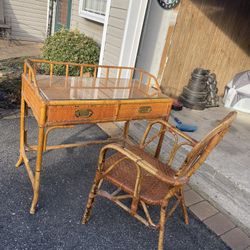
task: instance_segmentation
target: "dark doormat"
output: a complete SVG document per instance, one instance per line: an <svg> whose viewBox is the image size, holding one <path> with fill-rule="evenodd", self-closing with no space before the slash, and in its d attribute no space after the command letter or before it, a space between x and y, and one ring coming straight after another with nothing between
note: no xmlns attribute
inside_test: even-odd
<svg viewBox="0 0 250 250"><path fill-rule="evenodd" d="M91 219L87 225L82 225L80 221L95 173L98 155L101 146L91 146L84 148L46 152L43 159L42 183L38 210L35 215L29 215L29 209L32 197L31 186L23 166L16 170L15 165L18 158L19 144L19 119L0 121L1 140L0 155L0 249L157 249L158 231L147 228L129 215L105 199L98 198L95 203ZM185 226L180 210L177 210L172 218L168 220L166 226L165 249L228 249L226 245L212 232L189 212L190 224ZM107 138L106 134L96 125L85 125L70 129L63 129L52 132L50 138L50 143L69 142L80 140ZM35 120L30 117L29 126L31 134L29 139L35 143L37 131ZM30 163L34 166L35 158L33 153L30 157Z"/></svg>

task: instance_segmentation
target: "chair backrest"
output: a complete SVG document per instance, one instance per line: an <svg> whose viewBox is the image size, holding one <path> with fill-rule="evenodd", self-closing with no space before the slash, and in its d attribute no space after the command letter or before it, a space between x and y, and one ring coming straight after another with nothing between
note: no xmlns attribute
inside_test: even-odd
<svg viewBox="0 0 250 250"><path fill-rule="evenodd" d="M230 112L219 124L216 128L214 128L211 132L195 145L191 151L188 154L184 162L177 173L177 176L181 177L184 176L190 177L202 164L205 161L209 154L212 150L222 139L225 134L228 130L231 125L237 114L237 112Z"/></svg>
<svg viewBox="0 0 250 250"><path fill-rule="evenodd" d="M0 24L3 24L5 22L4 13L4 2L3 1L5 0L0 0Z"/></svg>

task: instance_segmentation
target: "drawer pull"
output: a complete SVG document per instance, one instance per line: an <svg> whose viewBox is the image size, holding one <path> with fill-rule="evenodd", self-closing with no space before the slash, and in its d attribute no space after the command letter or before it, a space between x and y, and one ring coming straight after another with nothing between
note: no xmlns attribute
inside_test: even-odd
<svg viewBox="0 0 250 250"><path fill-rule="evenodd" d="M152 107L150 106L142 106L140 107L139 108L139 113L150 113L152 111Z"/></svg>
<svg viewBox="0 0 250 250"><path fill-rule="evenodd" d="M75 112L75 116L78 117L82 117L87 118L92 116L93 112L91 109L83 109L79 110L76 110Z"/></svg>

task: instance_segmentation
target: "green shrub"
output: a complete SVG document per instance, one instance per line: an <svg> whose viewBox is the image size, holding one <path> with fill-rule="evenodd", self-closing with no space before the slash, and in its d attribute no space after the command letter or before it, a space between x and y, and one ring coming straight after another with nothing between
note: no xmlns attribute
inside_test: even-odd
<svg viewBox="0 0 250 250"><path fill-rule="evenodd" d="M69 30L62 29L46 39L42 50L42 54L44 59L52 61L72 62L76 63L97 64L99 59L100 49L99 45L92 39L88 37L84 34L76 30L72 31L67 31ZM65 66L58 65L54 67L54 74L59 75L65 75ZM69 67L69 75L79 75L79 67ZM49 69L48 65L44 65L43 68L47 73ZM84 69L84 72L92 72L92 69Z"/></svg>
<svg viewBox="0 0 250 250"><path fill-rule="evenodd" d="M0 75L0 108L7 109L18 108L20 104L21 90L21 75L23 71L23 62L25 58L24 57L21 57L17 58L13 58L2 60L0 62L0 70L3 74L2 78ZM1 119L1 115L0 113L0 117Z"/></svg>

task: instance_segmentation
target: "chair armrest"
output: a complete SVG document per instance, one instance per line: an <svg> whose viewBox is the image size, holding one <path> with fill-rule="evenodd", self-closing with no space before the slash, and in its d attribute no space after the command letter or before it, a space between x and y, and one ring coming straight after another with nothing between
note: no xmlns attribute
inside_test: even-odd
<svg viewBox="0 0 250 250"><path fill-rule="evenodd" d="M162 125L166 127L171 132L175 133L186 140L191 143L192 147L193 146L198 143L198 141L194 139L185 133L176 128L170 124L166 121L158 119L159 120L155 120L149 123L146 129L142 140L145 142L148 135L153 125L157 124L157 123Z"/></svg>
<svg viewBox="0 0 250 250"><path fill-rule="evenodd" d="M143 159L138 155L134 153L128 149L118 144L113 143L111 144L105 145L101 150L100 154L99 163L99 164L103 162L105 157L106 152L109 150L114 150L120 153L133 162L142 169L143 169L163 182L164 182L170 185L175 186L182 185L188 182L188 178L186 177L177 177L175 178L171 176L166 175L165 173L160 170L156 168L151 164Z"/></svg>

